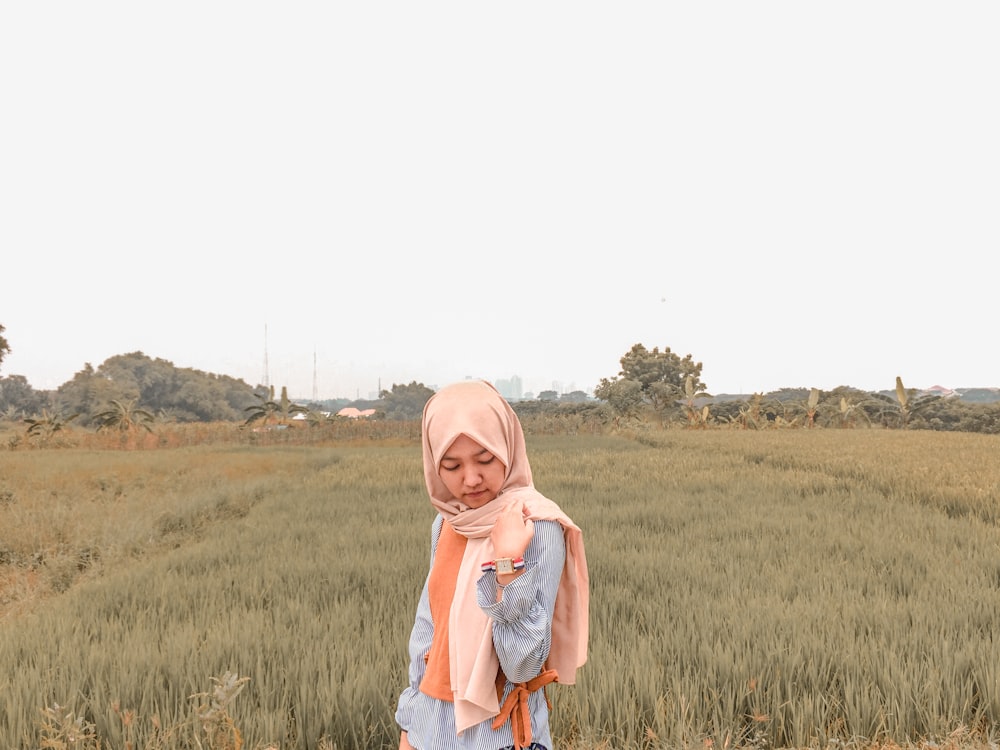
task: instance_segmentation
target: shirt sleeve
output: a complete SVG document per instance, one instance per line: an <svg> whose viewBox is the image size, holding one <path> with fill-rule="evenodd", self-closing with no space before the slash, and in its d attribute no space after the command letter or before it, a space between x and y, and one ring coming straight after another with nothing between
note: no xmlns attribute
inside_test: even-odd
<svg viewBox="0 0 1000 750"><path fill-rule="evenodd" d="M479 607L493 619L493 641L502 669L510 682L517 683L528 681L539 674L548 656L551 643L551 626L554 604L565 562L565 540L561 525L554 521L539 521L534 524L534 537L525 552L525 572L505 587L501 602L496 601L496 578L493 572L486 572L477 582L477 598Z"/></svg>
<svg viewBox="0 0 1000 750"><path fill-rule="evenodd" d="M419 687L426 670L425 656L430 649L434 631L429 604L428 584L429 572L418 602L414 624L410 635L408 649L409 657L408 684L399 697L395 719L404 732L410 725L415 701L418 697ZM438 515L432 527L430 568L433 564L434 555L441 528L442 519Z"/></svg>

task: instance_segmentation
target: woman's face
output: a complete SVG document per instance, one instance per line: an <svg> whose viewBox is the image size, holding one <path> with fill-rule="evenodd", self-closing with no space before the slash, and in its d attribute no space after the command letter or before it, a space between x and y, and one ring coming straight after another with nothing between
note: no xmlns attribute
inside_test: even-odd
<svg viewBox="0 0 1000 750"><path fill-rule="evenodd" d="M496 498L503 485L506 473L506 468L502 461L477 442L463 434L458 437L445 452L439 464L438 474L444 484L454 497L471 508L480 508Z"/></svg>

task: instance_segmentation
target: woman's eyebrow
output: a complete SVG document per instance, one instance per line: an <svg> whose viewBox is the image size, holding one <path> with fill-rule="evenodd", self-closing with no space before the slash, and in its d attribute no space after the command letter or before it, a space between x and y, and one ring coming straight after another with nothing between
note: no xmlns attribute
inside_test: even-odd
<svg viewBox="0 0 1000 750"><path fill-rule="evenodd" d="M486 447L472 455L473 458L477 458L485 454L493 455ZM459 458L446 454L441 458L441 462L448 460L460 460Z"/></svg>

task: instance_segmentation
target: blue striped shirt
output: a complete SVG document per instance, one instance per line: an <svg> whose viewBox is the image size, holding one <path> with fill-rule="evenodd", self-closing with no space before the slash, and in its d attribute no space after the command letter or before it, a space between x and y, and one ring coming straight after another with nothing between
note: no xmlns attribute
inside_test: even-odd
<svg viewBox="0 0 1000 750"><path fill-rule="evenodd" d="M505 587L502 601L496 603L496 581L494 572L484 573L477 583L477 602L484 613L493 618L493 642L503 673L514 682L526 682L539 674L549 653L553 607L565 561L565 541L561 525L554 521L539 521L534 524L534 537L524 553L526 571ZM400 695L395 716L397 723L407 732L410 744L417 750L498 750L514 745L509 721L498 730L493 730L490 719L470 728L457 737L453 704L427 696L418 689L426 667L424 657L430 647L434 628L430 612L427 584L425 580L409 642L409 685ZM543 691L539 690L528 696L533 742L552 748L548 709ZM439 514L432 525L431 565L443 520ZM512 684L508 681L504 695L508 694Z"/></svg>

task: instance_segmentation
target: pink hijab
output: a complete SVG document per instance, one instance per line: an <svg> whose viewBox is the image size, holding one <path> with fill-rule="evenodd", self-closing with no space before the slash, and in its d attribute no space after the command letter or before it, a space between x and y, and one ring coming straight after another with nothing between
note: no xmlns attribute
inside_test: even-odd
<svg viewBox="0 0 1000 750"><path fill-rule="evenodd" d="M555 520L563 526L566 542L566 560L554 607L551 644L547 667L557 671L559 683L574 684L577 670L587 660L589 588L582 532L560 508L534 488L521 425L513 409L491 384L481 381L465 381L442 388L429 399L423 411L422 438L424 475L432 505L457 532L468 539L450 612L450 667L458 733L499 713L495 681L499 665L492 639L492 620L483 613L476 601L476 583L481 574L480 564L495 557L489 535L499 513L513 502L523 500L531 520ZM505 480L498 498L474 510L453 497L439 477L440 459L459 435L466 434L500 459L506 468Z"/></svg>

